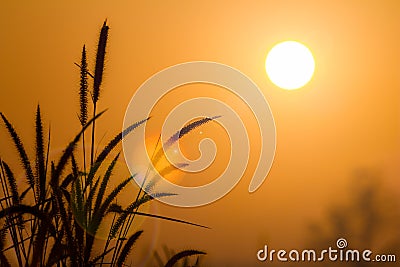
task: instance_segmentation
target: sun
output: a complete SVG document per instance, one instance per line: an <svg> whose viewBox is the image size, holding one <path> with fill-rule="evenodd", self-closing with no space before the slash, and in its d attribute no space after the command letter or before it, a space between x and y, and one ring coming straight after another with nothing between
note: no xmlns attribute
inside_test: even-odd
<svg viewBox="0 0 400 267"><path fill-rule="evenodd" d="M268 53L265 64L266 71L269 78L274 84L283 89L292 90L300 88L307 84L312 78L315 68L315 64L313 56L310 50L304 45L295 41L286 41L277 44Z"/></svg>

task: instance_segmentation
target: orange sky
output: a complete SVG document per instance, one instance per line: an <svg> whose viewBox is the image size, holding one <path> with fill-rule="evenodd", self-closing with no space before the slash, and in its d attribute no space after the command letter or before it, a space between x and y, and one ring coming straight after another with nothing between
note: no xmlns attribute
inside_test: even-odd
<svg viewBox="0 0 400 267"><path fill-rule="evenodd" d="M195 60L215 61L237 68L258 84L269 103L275 119L277 134L277 148L275 161L267 180L258 191L249 196L247 189L254 166L254 159L240 184L227 196L211 205L193 209L181 209L158 205L158 212L210 226L212 230L206 230L168 223L161 223L157 244L166 244L174 249L197 248L208 252L207 260L211 263L226 263L228 267L240 263L255 264L255 251L266 242L290 248L301 244L307 236L306 226L310 221L320 219L327 206L345 195L352 172L357 168L380 169L386 185L399 191L400 129L400 1L319 1L214 1L144 1L140 4L133 1L120 1L116 4L109 1L70 1L63 3L48 1L26 3L6 1L0 3L1 40L0 45L0 109L14 124L26 141L33 140L33 122L35 106L40 103L46 121L51 123L54 150L61 150L79 128L77 94L79 82L78 68L72 63L79 61L82 45L87 44L92 67L99 28L106 17L110 26L110 34L103 91L99 109L109 108L99 124L99 132L107 134L102 144L121 129L125 109L136 89L150 76L168 66ZM297 40L307 45L314 55L316 66L314 77L308 85L298 91L286 91L278 88L269 81L264 70L264 62L268 51L277 43L286 40ZM0 132L0 156L6 158L9 154L10 143L3 128Z"/></svg>

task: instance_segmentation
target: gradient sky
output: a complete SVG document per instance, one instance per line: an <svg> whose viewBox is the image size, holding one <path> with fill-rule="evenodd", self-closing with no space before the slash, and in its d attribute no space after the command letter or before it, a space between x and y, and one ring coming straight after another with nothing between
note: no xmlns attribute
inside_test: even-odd
<svg viewBox="0 0 400 267"><path fill-rule="evenodd" d="M196 1L119 1L113 4L109 1L51 1L31 2L1 1L0 6L1 41L0 46L0 109L14 124L28 144L33 144L33 122L35 107L40 102L46 121L51 124L54 155L63 148L79 129L77 92L79 87L79 71L73 63L79 61L82 45L87 44L90 66L94 61L98 32L105 18L109 22L110 34L103 90L99 109L109 108L99 124L99 133L105 133L104 143L121 129L125 110L135 90L150 76L171 65L196 60L216 61L237 68L248 76L260 87L269 103L275 119L277 134L277 148L275 161L266 182L253 194L248 194L247 189L255 165L256 155L252 154L248 171L239 184L230 194L213 204L193 209L180 209L157 204L155 208L160 214L177 217L209 226L211 231L170 223L155 223L159 233L149 231L148 236L156 241L156 247L165 244L174 249L196 248L208 251L207 262L230 266L242 266L256 263L255 252L266 243L289 248L301 246L307 238L307 224L323 217L329 204L347 200L347 187L355 169L379 170L386 186L399 195L400 123L400 1L310 1ZM309 47L316 61L316 69L312 81L299 91L281 90L269 81L264 69L265 56L276 43L286 40L300 41ZM3 128L0 132L0 157L5 158L11 157L10 141ZM200 95L219 94L211 86L192 90ZM245 113L247 109L234 99L224 98ZM189 144L200 138L195 135L185 141ZM180 98L170 96L169 105ZM223 168L224 156L220 155L220 164ZM251 145L256 151L257 142Z"/></svg>

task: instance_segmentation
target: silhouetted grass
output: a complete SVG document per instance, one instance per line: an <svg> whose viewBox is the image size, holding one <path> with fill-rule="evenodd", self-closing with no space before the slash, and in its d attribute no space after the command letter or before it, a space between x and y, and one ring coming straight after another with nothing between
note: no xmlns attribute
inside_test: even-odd
<svg viewBox="0 0 400 267"><path fill-rule="evenodd" d="M8 163L0 159L0 183L2 195L0 197L0 266L93 266L98 265L123 266L137 241L143 233L140 229L128 237L129 231L133 224L135 215L175 222L200 227L204 226L174 218L141 212L139 208L153 199L175 195L168 192L155 192L148 194L140 188L135 200L124 207L116 203L116 199L134 177L133 175L124 179L107 193L119 157L119 153L109 161L111 152L119 145L123 138L147 122L149 117L134 123L118 134L103 148L96 158L94 152L96 128L95 124L105 111L97 112L97 105L100 98L109 26L105 21L101 29L98 44L94 75L89 73L86 55L86 47L83 46L80 68L79 104L80 108L78 117L81 127L76 135L59 156L58 160L50 159L50 128L45 138L46 126L43 122L40 106L37 106L34 122L35 132L34 161L29 158L20 135L4 114L0 112L1 119L18 154L20 166L29 187L19 188L16 176ZM205 118L196 121L183 128L170 138L165 145L166 149L194 129L214 118ZM108 237L100 254L96 254L93 249L96 243L99 229L111 215L113 219L108 226ZM205 254L198 251L185 251L173 256L166 266L173 266L179 259L194 255ZM90 163L86 163L85 132L91 129ZM165 175L174 171L176 167L166 167L161 170L161 174ZM78 147L80 143L83 157L80 161L74 156L79 152ZM89 90L88 76L93 79L93 89ZM162 156L163 152L160 148L156 154L157 162ZM103 173L100 168L106 161L110 162ZM147 186L152 189L157 181L153 180ZM88 99L88 92L91 92L92 102L90 107ZM93 116L89 118L89 110L93 110ZM184 163L176 166L185 167ZM99 242L98 246L105 242Z"/></svg>

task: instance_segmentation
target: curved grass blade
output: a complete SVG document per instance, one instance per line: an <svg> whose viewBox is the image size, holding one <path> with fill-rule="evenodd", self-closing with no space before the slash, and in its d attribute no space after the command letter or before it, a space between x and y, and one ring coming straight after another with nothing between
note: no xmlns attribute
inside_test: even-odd
<svg viewBox="0 0 400 267"><path fill-rule="evenodd" d="M103 258L108 254L116 248L114 247L113 247L109 249L97 256L90 261L90 266L92 266L96 265L97 262Z"/></svg>
<svg viewBox="0 0 400 267"><path fill-rule="evenodd" d="M95 194L100 181L100 178L98 178L95 183L91 190L90 191L85 203L84 210L84 214L86 215L90 213L92 209L92 205ZM87 226L87 222L85 219L84 224L86 226Z"/></svg>
<svg viewBox="0 0 400 267"><path fill-rule="evenodd" d="M117 266L123 266L124 263L132 248L137 239L138 239L143 232L144 231L138 231L130 237L128 239L125 245L122 250L120 255L118 258L117 262Z"/></svg>
<svg viewBox="0 0 400 267"><path fill-rule="evenodd" d="M70 184L75 181L76 177L72 174L68 174L66 177L61 183L60 187L63 188L67 188L69 184Z"/></svg>
<svg viewBox="0 0 400 267"><path fill-rule="evenodd" d="M117 155L110 164L102 180L102 182L100 188L99 188L95 203L94 210L96 211L100 209L100 206L103 200L104 194L105 194L108 182L112 174L112 172L118 159L120 154L118 153Z"/></svg>
<svg viewBox="0 0 400 267"><path fill-rule="evenodd" d="M204 124L205 124L215 119L221 117L219 116L215 116L210 118L208 117L200 119L197 120L193 122L182 128L169 138L157 152L154 157L153 161L153 165L155 166L161 158L164 152L164 150L166 150L181 138L190 132Z"/></svg>
<svg viewBox="0 0 400 267"><path fill-rule="evenodd" d="M98 162L102 162L117 144L127 135L135 129L150 119L151 118L147 118L147 119L142 120L134 123L118 134L108 143L96 159L95 162L100 163Z"/></svg>
<svg viewBox="0 0 400 267"><path fill-rule="evenodd" d="M158 181L159 181L160 177L164 177L169 174L180 169L188 166L190 164L186 163L177 163L179 164L172 165L172 164L168 166L163 168L159 173L159 175L154 175L145 186L145 192L150 192L154 188Z"/></svg>
<svg viewBox="0 0 400 267"><path fill-rule="evenodd" d="M120 192L134 177L135 176L131 176L119 184L107 197L101 205L99 209L98 210L94 210L93 219L90 223L90 224L89 228L95 231L92 233L96 233L101 221L103 218L107 213L106 211L107 211L111 203Z"/></svg>
<svg viewBox="0 0 400 267"><path fill-rule="evenodd" d="M176 254L166 263L165 267L173 267L179 260L190 256L197 255L205 255L206 253L201 251L193 250L186 250L181 252L180 252Z"/></svg>
<svg viewBox="0 0 400 267"><path fill-rule="evenodd" d="M31 187L29 187L23 191L20 195L20 201L22 201L25 197L27 193L31 190Z"/></svg>
<svg viewBox="0 0 400 267"><path fill-rule="evenodd" d="M114 225L111 227L110 232L110 236L111 238L115 238L117 234L121 227L124 223L129 214L132 214L133 211L142 205L156 198L175 195L177 194L169 193L156 193L151 195L147 194L143 195L138 201L133 202L127 207L125 211L123 210L122 209L120 205L116 205L116 204L111 205L108 211L111 212L119 213L120 215Z"/></svg>
<svg viewBox="0 0 400 267"><path fill-rule="evenodd" d="M186 221L169 217L147 213L135 211L130 212L124 211L120 211L116 213L123 213L134 214L142 216L150 217L165 220L181 223L199 227L208 229L212 229L210 227L204 226L199 224L193 223ZM115 212L117 211L112 211Z"/></svg>

